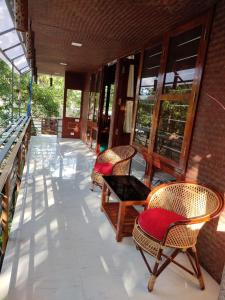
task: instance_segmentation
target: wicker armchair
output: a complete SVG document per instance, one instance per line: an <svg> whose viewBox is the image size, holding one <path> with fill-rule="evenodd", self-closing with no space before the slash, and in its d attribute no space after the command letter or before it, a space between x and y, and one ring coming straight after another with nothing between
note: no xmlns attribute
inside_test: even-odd
<svg viewBox="0 0 225 300"><path fill-rule="evenodd" d="M152 191L148 196L149 204L148 209L140 214L135 223L133 231L133 238L137 248L140 252L143 259L151 275L148 284L148 290L152 291L156 279L165 268L172 262L198 279L201 289L205 288L203 279L195 246L199 232L204 223L217 216L221 211L223 207L223 199L219 194L204 186L192 183L181 183L175 182L161 185ZM145 224L143 218L160 211L161 215L157 218L156 222L160 228L163 211L175 215L177 220L171 223L169 223L161 238L156 237L156 235L151 233L151 229L147 228L153 220L147 219ZM185 252L193 271L174 260L179 252ZM153 270L149 265L145 256L144 251L156 258ZM152 232L158 229L153 226Z"/></svg>
<svg viewBox="0 0 225 300"><path fill-rule="evenodd" d="M124 175L128 174L130 170L130 161L132 158L136 153L136 151L134 147L130 145L125 145L127 146L117 146L110 149L108 149L102 152L98 155L91 175L92 183L92 191L94 187L94 185L99 185L97 186L102 187L103 183L103 180L102 175ZM111 170L106 174L102 172L95 169L96 164L111 164Z"/></svg>

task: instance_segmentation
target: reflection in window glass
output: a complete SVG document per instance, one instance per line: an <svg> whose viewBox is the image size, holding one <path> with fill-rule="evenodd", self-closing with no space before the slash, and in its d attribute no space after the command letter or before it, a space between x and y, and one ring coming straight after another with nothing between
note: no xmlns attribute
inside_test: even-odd
<svg viewBox="0 0 225 300"><path fill-rule="evenodd" d="M195 69L196 61L198 53L199 45L202 32L202 28L201 26L183 33L171 39L169 51L168 60L164 85L164 93L186 93L191 91L194 77L195 73Z"/></svg>
<svg viewBox="0 0 225 300"><path fill-rule="evenodd" d="M138 144L143 146L148 147L149 141L150 127L151 129L153 111L155 103L155 99L153 98L152 100L148 99L139 99L138 106L138 108L136 120L135 133L134 141Z"/></svg>
<svg viewBox="0 0 225 300"><path fill-rule="evenodd" d="M184 133L187 116L188 108L188 102L184 101L162 101L160 111L159 121L156 139L156 147L155 151L161 155L166 157L177 162L179 162L180 155L182 147Z"/></svg>
<svg viewBox="0 0 225 300"><path fill-rule="evenodd" d="M101 93L97 92L95 93L94 110L93 117L93 121L97 121L98 115L99 100L100 94Z"/></svg>
<svg viewBox="0 0 225 300"><path fill-rule="evenodd" d="M67 93L66 108L66 117L79 118L80 118L80 113L81 101L82 91L78 90L67 89Z"/></svg>
<svg viewBox="0 0 225 300"><path fill-rule="evenodd" d="M140 96L144 96L155 95L157 84L160 66L160 61L162 52L161 45L157 45L156 47L149 49L145 50L143 66L141 83L140 92Z"/></svg>
<svg viewBox="0 0 225 300"><path fill-rule="evenodd" d="M92 149L95 149L97 144L97 133L94 129L92 132L92 147L91 145Z"/></svg>
<svg viewBox="0 0 225 300"><path fill-rule="evenodd" d="M108 116L111 116L112 114L112 109L114 94L114 84L109 84L111 85L106 85L105 88L104 102L103 113Z"/></svg>
<svg viewBox="0 0 225 300"><path fill-rule="evenodd" d="M137 112L135 131L134 142L147 148L149 143L149 138L152 122L152 118L154 107L156 101L155 97L160 66L160 62L162 50L161 49L161 45L155 46L157 47L145 50L142 74Z"/></svg>
<svg viewBox="0 0 225 300"><path fill-rule="evenodd" d="M112 114L112 109L114 94L114 84L111 84L110 87L110 95L108 109L108 116L111 116Z"/></svg>
<svg viewBox="0 0 225 300"><path fill-rule="evenodd" d="M90 127L87 127L86 138L88 139L86 141L89 146L90 143L90 137L91 131Z"/></svg>
<svg viewBox="0 0 225 300"><path fill-rule="evenodd" d="M133 175L137 178L142 181L144 181L145 172L146 168L146 162L142 155L139 153L138 153L133 157L131 165L131 174Z"/></svg>
<svg viewBox="0 0 225 300"><path fill-rule="evenodd" d="M109 88L106 84L105 89L104 96L104 100L103 113L106 114L107 108L107 102L108 88Z"/></svg>
<svg viewBox="0 0 225 300"><path fill-rule="evenodd" d="M95 93L93 92L91 92L89 96L89 107L88 120L93 120L94 105L95 99Z"/></svg>

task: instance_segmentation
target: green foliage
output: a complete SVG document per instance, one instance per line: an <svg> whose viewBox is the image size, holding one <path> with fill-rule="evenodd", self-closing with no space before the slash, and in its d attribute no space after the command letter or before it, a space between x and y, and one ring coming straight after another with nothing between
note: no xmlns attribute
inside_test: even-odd
<svg viewBox="0 0 225 300"><path fill-rule="evenodd" d="M26 113L29 96L29 88L30 74L28 73L20 76L14 72L13 85L13 97L12 94L12 71L6 63L0 59L0 122L7 119L11 117L13 112L14 116L19 114L19 91L21 91L20 112L22 114ZM54 86L50 87L50 80L48 75L40 75L38 78L38 84L33 83L32 107L31 112L32 112L32 116L37 118L42 117L58 117L60 116L63 103L64 83L64 79L61 77L53 77L53 85Z"/></svg>
<svg viewBox="0 0 225 300"><path fill-rule="evenodd" d="M0 119L3 120L7 119L9 114L10 107L12 106L11 85L11 71L7 64L3 61L0 60Z"/></svg>
<svg viewBox="0 0 225 300"><path fill-rule="evenodd" d="M66 116L68 117L79 118L80 116L81 97L82 94L80 90L76 90L68 89L67 92L66 110Z"/></svg>

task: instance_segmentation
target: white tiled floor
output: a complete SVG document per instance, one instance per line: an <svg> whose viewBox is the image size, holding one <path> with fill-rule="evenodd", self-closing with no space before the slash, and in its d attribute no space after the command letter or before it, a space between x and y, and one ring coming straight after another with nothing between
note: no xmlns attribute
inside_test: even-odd
<svg viewBox="0 0 225 300"><path fill-rule="evenodd" d="M121 300L127 299L142 300L146 299L159 300L181 300L217 300L219 288L217 283L205 272L206 291L200 291L196 281L187 274L172 265L163 272L157 280L154 291L149 295L147 288L148 274L143 262L133 243L131 238L124 238L120 244L115 241L115 234L106 218L99 208L100 200L100 193L89 191L90 177L94 156L81 141L67 140L57 140L55 136L32 137L27 166L24 173L11 233L0 279L0 299L17 300Z"/></svg>

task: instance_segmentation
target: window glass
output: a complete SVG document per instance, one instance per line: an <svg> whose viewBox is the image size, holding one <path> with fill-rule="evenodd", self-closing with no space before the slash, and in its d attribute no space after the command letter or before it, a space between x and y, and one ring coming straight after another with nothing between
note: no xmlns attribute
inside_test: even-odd
<svg viewBox="0 0 225 300"><path fill-rule="evenodd" d="M89 146L90 142L90 135L91 131L90 127L87 127L87 134L86 132L87 137L87 141L86 141Z"/></svg>
<svg viewBox="0 0 225 300"><path fill-rule="evenodd" d="M195 69L196 61L198 53L199 45L202 31L202 27L200 26L179 35L171 39L169 50L167 67L166 68L166 73L164 85L164 93L186 93L191 91L194 77L195 73Z"/></svg>
<svg viewBox="0 0 225 300"><path fill-rule="evenodd" d="M97 144L97 132L94 130L92 130L92 149L95 149Z"/></svg>
<svg viewBox="0 0 225 300"><path fill-rule="evenodd" d="M108 116L111 116L112 114L112 109L114 94L114 84L111 84L110 87L110 95L108 107Z"/></svg>
<svg viewBox="0 0 225 300"><path fill-rule="evenodd" d="M89 107L88 120L93 120L94 103L95 99L95 93L93 92L92 91L89 95Z"/></svg>
<svg viewBox="0 0 225 300"><path fill-rule="evenodd" d="M161 101L161 106L160 111L158 128L156 137L155 150L157 153L168 158L177 162L179 162L180 155L183 141L185 126L187 118L187 114L189 105L187 101Z"/></svg>
<svg viewBox="0 0 225 300"><path fill-rule="evenodd" d="M66 108L66 117L79 118L80 118L80 113L81 101L82 91L78 90L67 89L67 93Z"/></svg>
<svg viewBox="0 0 225 300"><path fill-rule="evenodd" d="M108 84L110 85L106 85L105 88L104 102L103 113L108 116L111 116L112 114L112 107L114 95L114 84Z"/></svg>
<svg viewBox="0 0 225 300"><path fill-rule="evenodd" d="M156 100L155 96L156 92L158 78L160 66L160 62L162 50L161 49L161 45L152 48L145 51L144 58L142 74L137 111L136 122L134 140L135 143L143 146L148 147L149 141L149 136L151 128L153 111Z"/></svg>
<svg viewBox="0 0 225 300"><path fill-rule="evenodd" d="M104 99L103 114L106 114L107 101L108 87L107 85L105 86Z"/></svg>
<svg viewBox="0 0 225 300"><path fill-rule="evenodd" d="M139 153L138 153L133 157L131 165L131 174L133 175L137 178L142 181L144 181L145 172L146 168L146 162L142 155Z"/></svg>
<svg viewBox="0 0 225 300"><path fill-rule="evenodd" d="M97 92L95 93L94 110L93 117L93 121L97 121L98 115L99 100L100 94L101 93Z"/></svg>

